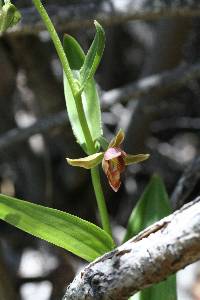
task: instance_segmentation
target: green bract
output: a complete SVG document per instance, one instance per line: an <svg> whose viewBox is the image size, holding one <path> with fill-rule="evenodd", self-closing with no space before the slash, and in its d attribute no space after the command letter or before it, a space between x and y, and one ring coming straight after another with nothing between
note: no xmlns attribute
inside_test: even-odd
<svg viewBox="0 0 200 300"><path fill-rule="evenodd" d="M1 34L7 30L9 28L15 25L19 22L21 18L21 14L20 13L14 5L9 2L8 2L2 6L2 2L1 1L0 10L0 34Z"/></svg>
<svg viewBox="0 0 200 300"><path fill-rule="evenodd" d="M49 242L65 249L83 258L88 261L91 261L113 249L114 245L112 238L103 230L95 225L65 212L24 201L11 197L0 194L0 219L32 235L45 240Z"/></svg>
<svg viewBox="0 0 200 300"><path fill-rule="evenodd" d="M94 21L94 22L96 29L96 34L91 46L86 56L83 64L80 70L80 80L81 90L83 90L89 79L93 78L100 62L101 60L105 45L105 33L101 25L96 21Z"/></svg>
<svg viewBox="0 0 200 300"><path fill-rule="evenodd" d="M75 39L69 35L65 35L63 45L70 67L73 71L74 76L77 82L78 87L82 97L79 101L83 101L83 107L88 126L90 131L93 142L99 139L102 135L102 127L101 120L100 103L96 86L96 84L93 78L94 73L98 65L100 58L98 54L99 50L95 48L95 52L94 52L94 46L90 46L93 50L88 52L88 53L96 53L97 54L92 56L93 58L98 57L98 59L96 59L93 67L90 73L88 70L92 67L91 64L90 54L85 55L81 47ZM86 153L87 151L87 144L81 125L77 109L77 105L75 101L77 101L76 97L74 97L70 88L68 81L64 73L64 85L65 97L68 114L73 131L78 143L82 146ZM81 77L81 69L83 74L87 74L87 79L85 79L83 84ZM96 45L96 43L92 42Z"/></svg>

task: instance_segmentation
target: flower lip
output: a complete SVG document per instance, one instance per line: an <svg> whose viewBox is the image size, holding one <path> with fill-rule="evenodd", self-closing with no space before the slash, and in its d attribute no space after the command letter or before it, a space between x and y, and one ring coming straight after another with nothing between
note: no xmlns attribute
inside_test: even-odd
<svg viewBox="0 0 200 300"><path fill-rule="evenodd" d="M117 134L112 140L108 146L107 150L104 152L99 152L88 156L84 158L75 159L71 159L67 158L68 163L73 166L77 166L89 169L96 167L102 161L102 167L108 179L110 185L113 190L117 192L121 184L120 177L125 168L125 166L141 162L149 158L149 154L143 154L131 155L127 153L121 149L121 145L124 139L124 134L121 129Z"/></svg>
<svg viewBox="0 0 200 300"><path fill-rule="evenodd" d="M110 147L112 148L108 148L105 152L104 155L104 159L107 160L111 160L118 157L122 155L122 150L120 148L116 147Z"/></svg>

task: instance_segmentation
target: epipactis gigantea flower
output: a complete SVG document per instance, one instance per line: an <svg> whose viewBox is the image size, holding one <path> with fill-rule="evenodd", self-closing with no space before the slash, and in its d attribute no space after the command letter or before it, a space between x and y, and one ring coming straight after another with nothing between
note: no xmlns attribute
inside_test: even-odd
<svg viewBox="0 0 200 300"><path fill-rule="evenodd" d="M102 162L102 167L108 179L110 185L113 190L117 192L121 184L120 175L125 169L126 165L134 164L145 160L149 158L149 154L143 154L133 155L127 154L122 150L121 145L124 139L124 132L120 129L116 136L112 139L106 151L104 152L99 152L88 156L83 158L75 159L71 159L67 158L68 163L73 166L84 167L82 168L90 169L96 166Z"/></svg>

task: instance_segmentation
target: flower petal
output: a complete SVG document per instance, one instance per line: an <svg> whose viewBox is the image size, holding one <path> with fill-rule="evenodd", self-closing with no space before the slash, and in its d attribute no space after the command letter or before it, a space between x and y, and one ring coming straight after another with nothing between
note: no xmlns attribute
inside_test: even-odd
<svg viewBox="0 0 200 300"><path fill-rule="evenodd" d="M124 159L125 161L125 165L128 165L140 162L145 160L149 158L150 155L149 154L145 154L131 155L127 154Z"/></svg>
<svg viewBox="0 0 200 300"><path fill-rule="evenodd" d="M120 175L120 171L117 169L113 170L111 165L112 163L111 161L107 161L103 160L103 161L105 164L103 167L103 169L108 179L109 183L109 184L114 191L117 192L121 184Z"/></svg>
<svg viewBox="0 0 200 300"><path fill-rule="evenodd" d="M86 169L90 169L96 166L102 161L104 153L102 152L98 152L100 153L96 153L83 158L76 159L72 159L66 158L68 163L73 166L75 166L82 167Z"/></svg>
<svg viewBox="0 0 200 300"><path fill-rule="evenodd" d="M104 155L104 159L106 160L110 160L114 158L118 157L122 155L122 152L120 148L109 148L105 151Z"/></svg>
<svg viewBox="0 0 200 300"><path fill-rule="evenodd" d="M108 148L117 147L119 147L123 141L124 139L124 133L122 129L120 129L117 134L111 141Z"/></svg>

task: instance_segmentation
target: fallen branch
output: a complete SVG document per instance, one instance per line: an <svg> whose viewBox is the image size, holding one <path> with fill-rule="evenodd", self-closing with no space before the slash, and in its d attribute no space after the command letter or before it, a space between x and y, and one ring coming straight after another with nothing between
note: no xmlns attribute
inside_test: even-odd
<svg viewBox="0 0 200 300"><path fill-rule="evenodd" d="M186 205L171 215L154 224L146 229L138 235L113 251L104 255L84 268L76 277L67 290L63 300L106 300L110 299L121 300L126 299L140 290L153 284L163 280L170 275L199 259L200 259L200 197L194 201Z"/></svg>
<svg viewBox="0 0 200 300"><path fill-rule="evenodd" d="M183 17L200 16L200 4L198 0L189 1L189 0L172 1L162 0L128 0L118 1L112 0L100 1L88 0L86 1L81 1L65 5L47 5L48 12L51 18L60 30L67 29L67 30L91 26L94 19L98 20L105 25L109 25L118 24L132 20L152 20L164 17ZM44 29L39 17L33 7L22 9L22 22L11 31L17 33L22 34L38 32Z"/></svg>

